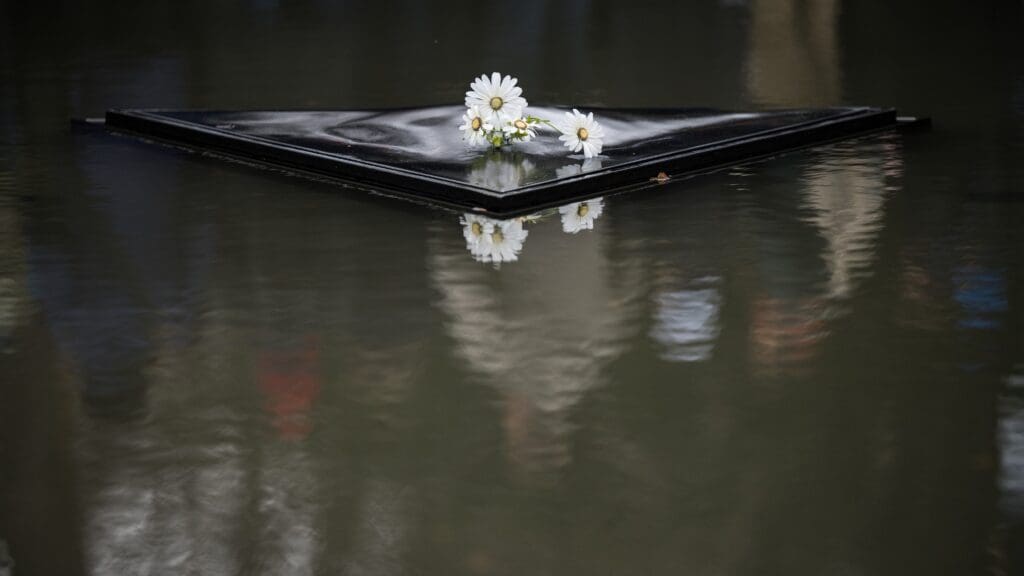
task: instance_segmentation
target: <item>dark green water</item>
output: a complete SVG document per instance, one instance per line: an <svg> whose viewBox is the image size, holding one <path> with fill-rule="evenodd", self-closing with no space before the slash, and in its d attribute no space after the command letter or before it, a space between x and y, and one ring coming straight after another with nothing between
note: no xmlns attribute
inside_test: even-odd
<svg viewBox="0 0 1024 576"><path fill-rule="evenodd" d="M249 2L0 3L0 574L1011 574L1024 572L1024 7L1018 2L733 0L717 2L401 5L262 0ZM565 234L558 212L528 223L519 260L494 267L470 255L457 214L97 134L71 132L67 119L118 107L245 108L403 106L458 102L473 76L496 69L516 74L531 100L582 105L763 107L841 104L890 105L937 121L931 133L889 134L828 146L604 201L591 230Z"/></svg>

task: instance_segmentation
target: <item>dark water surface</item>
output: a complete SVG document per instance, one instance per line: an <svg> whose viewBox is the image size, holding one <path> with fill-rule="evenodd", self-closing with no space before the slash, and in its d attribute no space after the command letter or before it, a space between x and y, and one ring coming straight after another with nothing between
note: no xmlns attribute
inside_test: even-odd
<svg viewBox="0 0 1024 576"><path fill-rule="evenodd" d="M6 2L0 9L0 574L1008 574L1024 572L1024 11L1020 2L773 0L639 3L373 4L261 0L248 2ZM458 102L472 77L495 69L517 74L529 100L610 107L891 105L937 119L933 132L880 135L819 148L501 226L519 260L495 265L468 251L461 215L99 134L71 132L68 117L97 115L109 107L256 108L409 106Z"/></svg>

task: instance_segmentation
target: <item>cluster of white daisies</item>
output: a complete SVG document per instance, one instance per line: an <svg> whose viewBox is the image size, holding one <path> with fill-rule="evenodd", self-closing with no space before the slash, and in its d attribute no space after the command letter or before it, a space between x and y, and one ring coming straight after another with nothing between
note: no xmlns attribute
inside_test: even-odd
<svg viewBox="0 0 1024 576"><path fill-rule="evenodd" d="M498 220L471 213L465 213L460 221L468 250L477 261L499 264L505 262L516 261L529 232L524 225L537 222L546 217L548 213L540 213L529 216L507 220ZM597 198L562 206L558 210L564 232L573 234L594 228L594 221L603 213L603 198Z"/></svg>
<svg viewBox="0 0 1024 576"><path fill-rule="evenodd" d="M553 122L526 114L527 101L522 96L522 88L517 85L518 79L495 72L490 77L482 75L470 84L471 90L466 93L465 104L467 109L462 118L463 124L459 127L464 139L472 145L487 145L497 148L519 142L526 142L536 137L540 130L549 127L560 132L559 140L573 153L583 152L585 158L594 158L602 152L604 129L594 118L592 113L585 115L574 109L559 121Z"/></svg>

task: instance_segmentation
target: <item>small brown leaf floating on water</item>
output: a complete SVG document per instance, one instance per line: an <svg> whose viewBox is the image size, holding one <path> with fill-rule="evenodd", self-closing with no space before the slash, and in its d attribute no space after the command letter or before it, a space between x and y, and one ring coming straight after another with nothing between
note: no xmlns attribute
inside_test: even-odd
<svg viewBox="0 0 1024 576"><path fill-rule="evenodd" d="M664 172L659 172L656 176L651 178L650 180L659 183L664 183L670 180L670 176L669 176Z"/></svg>

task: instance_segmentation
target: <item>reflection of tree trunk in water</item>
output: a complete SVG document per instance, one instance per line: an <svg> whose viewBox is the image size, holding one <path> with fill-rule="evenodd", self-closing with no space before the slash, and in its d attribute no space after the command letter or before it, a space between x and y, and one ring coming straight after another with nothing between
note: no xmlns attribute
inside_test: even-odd
<svg viewBox="0 0 1024 576"><path fill-rule="evenodd" d="M757 103L771 105L818 105L837 104L841 99L841 83L837 31L840 0L754 0L751 9L751 27L746 78L750 99Z"/></svg>

